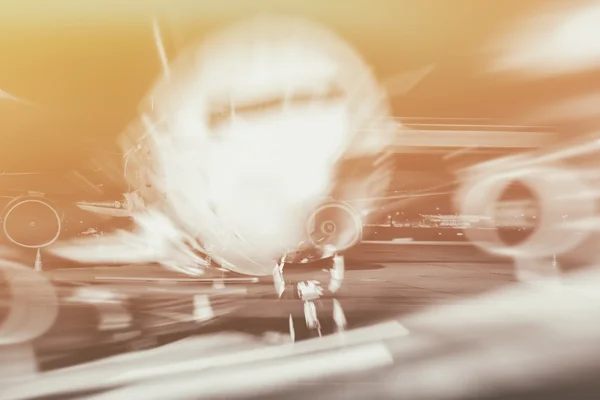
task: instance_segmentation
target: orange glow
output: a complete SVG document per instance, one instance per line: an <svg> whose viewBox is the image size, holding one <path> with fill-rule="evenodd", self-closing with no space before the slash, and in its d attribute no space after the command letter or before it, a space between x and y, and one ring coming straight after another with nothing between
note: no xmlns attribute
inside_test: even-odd
<svg viewBox="0 0 600 400"><path fill-rule="evenodd" d="M506 21L506 17L518 12L520 2L503 2L502 12L479 1L432 1L358 0L345 2L327 1L316 3L301 1L227 1L221 2L175 1L55 1L33 0L0 2L0 89L36 103L34 110L0 100L0 115L4 140L0 156L7 169L70 169L83 160L92 143L111 144L135 114L135 107L162 69L152 38L151 16L156 16L161 23L167 56L172 59L185 45L242 17L265 11L279 12L307 17L332 29L349 41L368 61L382 80L431 64L441 65L410 99L403 97L396 99L397 115L414 115L426 112L445 114L462 109L460 117L483 107L461 93L475 90L472 83L465 82L465 56L471 53Z"/></svg>

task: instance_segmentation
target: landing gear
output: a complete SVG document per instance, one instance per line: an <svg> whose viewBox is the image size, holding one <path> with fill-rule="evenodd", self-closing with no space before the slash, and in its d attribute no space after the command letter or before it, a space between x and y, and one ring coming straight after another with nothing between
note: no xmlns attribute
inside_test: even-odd
<svg viewBox="0 0 600 400"><path fill-rule="evenodd" d="M291 314L289 317L289 327L290 339L293 342L335 334L343 333L346 329L347 323L346 317L340 302L336 299L323 299L316 301L304 302L304 318L295 318Z"/></svg>
<svg viewBox="0 0 600 400"><path fill-rule="evenodd" d="M341 304L335 297L343 279L344 263L342 256L332 253L332 267L330 271L331 277L328 287L327 294L318 280L299 281L295 286L295 297L302 302L304 319L296 318L292 315L289 316L289 331L291 342L330 334L343 332L347 326L347 320ZM278 298L282 297L286 290L286 282L283 274L284 266L284 259L274 267L273 273L274 285ZM325 315L325 319L320 319Z"/></svg>

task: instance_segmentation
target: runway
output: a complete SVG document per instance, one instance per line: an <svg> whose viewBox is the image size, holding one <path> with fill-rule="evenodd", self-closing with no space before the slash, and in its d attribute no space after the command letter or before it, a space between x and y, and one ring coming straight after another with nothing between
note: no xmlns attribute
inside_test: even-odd
<svg viewBox="0 0 600 400"><path fill-rule="evenodd" d="M285 328L288 312L301 311L297 300L278 300L273 296L272 281L263 278L259 282L215 288L211 285L197 283L179 284L168 283L147 285L146 289L159 286L182 297L192 292L216 293L220 290L244 289L242 305L229 312L215 325L198 325L184 334L188 338L160 347L137 351L128 351L115 356L66 368L58 368L6 383L6 399L40 398L44 396L65 396L69 392L76 399L98 394L96 398L117 399L135 398L145 393L146 398L165 398L165 388L173 384L185 392L186 382L193 373L195 385L205 381L202 398L251 398L251 392L241 393L221 381L225 379L229 382L237 376L251 377L264 388L279 389L306 379L316 379L331 375L358 373L391 365L391 355L377 343L400 340L415 333L398 321L424 310L450 304L505 287L516 281L510 264L496 262L483 263L453 262L370 263L349 262L345 284L339 295L349 321L349 330L341 340L337 335L298 343L288 347ZM123 276L140 274L138 267L95 269L95 277L107 274ZM56 279L83 275L84 270L53 271ZM307 268L288 272L293 278L325 272ZM125 285L120 281L103 287L116 286L130 290L140 285ZM269 371L279 377L275 384L264 377ZM299 359L313 366L304 368L297 365ZM161 386L152 383L154 379L160 379ZM229 378L218 378L218 373L224 374ZM300 397L308 387L295 395ZM254 365L252 374L247 365ZM27 384L34 378L36 385Z"/></svg>
<svg viewBox="0 0 600 400"><path fill-rule="evenodd" d="M74 291L90 289L119 294L122 300L118 309L104 305L72 303L62 307L61 318L49 332L33 342L40 372L31 375L31 379L48 379L47 383L36 387L61 393L92 386L89 380L107 382L119 371L133 371L146 356L161 365L191 363L210 354L225 358L230 352L269 347L289 341L288 316L301 318L303 314L302 303L294 299L279 299L275 296L271 277L256 278L224 275L216 272L203 277L190 279L167 271L158 266L138 265L56 269L44 273L60 291L67 291L72 300ZM345 282L338 295L348 321L348 335L356 332L360 340L372 340L378 337L401 336L407 333L401 325L391 322L437 306L450 304L505 287L516 281L511 264L460 245L387 244L366 243L347 255ZM312 279L327 281L329 273L314 264L286 270L286 280ZM77 385L57 384L74 368L88 370ZM14 393L21 393L21 398L40 396L38 392L25 395L34 389L16 383ZM130 322L100 329L100 323L108 320ZM444 256L447 261L430 261ZM107 372L106 363L113 364ZM118 315L127 313L130 319Z"/></svg>
<svg viewBox="0 0 600 400"><path fill-rule="evenodd" d="M489 255L464 243L439 245L433 242L419 243L389 243L364 243L346 255L346 276L338 297L344 304L344 308L358 315L358 320L366 318L360 314L377 315L411 313L423 307L463 298L494 289L515 281L512 263ZM114 288L121 292L134 293L140 290L147 293L157 290L163 293L199 294L224 293L228 291L244 296L243 304L229 315L235 318L278 318L285 317L298 309L296 300L275 299L271 277L226 276L213 272L201 277L189 278L167 271L163 267L142 265L138 266L79 268L52 270L47 273L53 280L69 282L90 282L105 288ZM325 283L329 280L328 272L323 270L318 265L298 266L286 268L285 277L290 280L315 279ZM224 279L225 288L214 289L214 279Z"/></svg>

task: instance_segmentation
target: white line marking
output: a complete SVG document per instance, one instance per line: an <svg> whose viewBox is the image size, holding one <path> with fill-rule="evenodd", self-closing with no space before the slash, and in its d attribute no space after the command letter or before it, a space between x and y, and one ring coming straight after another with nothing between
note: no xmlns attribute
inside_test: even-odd
<svg viewBox="0 0 600 400"><path fill-rule="evenodd" d="M264 395L289 386L303 384L330 379L344 374L361 372L392 365L394 360L392 355L385 345L378 343L358 347L333 351L316 355L307 355L299 358L285 359L263 364L249 366L243 365L226 372L215 370L199 375L194 379L176 379L177 395L183 398L234 398ZM154 399L169 398L173 394L171 386L158 383L151 384L136 385L93 397L98 400L105 399L120 399L143 398ZM230 382L237 382L233 386Z"/></svg>
<svg viewBox="0 0 600 400"><path fill-rule="evenodd" d="M407 246L418 245L453 246L473 246L473 244L468 242L448 241L362 241L361 244L374 244L397 245L403 245Z"/></svg>
<svg viewBox="0 0 600 400"><path fill-rule="evenodd" d="M264 394L289 385L313 381L320 381L340 375L360 372L392 365L394 360L392 355L384 344L370 344L356 348L344 349L333 352L316 355L305 356L299 359L287 359L266 365L254 367L250 369L242 368L232 374L221 374L218 379L207 379L198 386L201 390L202 395L210 397L210 394L232 396L247 396L251 394ZM233 381L242 383L239 385L227 384Z"/></svg>
<svg viewBox="0 0 600 400"><path fill-rule="evenodd" d="M144 367L119 375L110 380L111 383L125 383L134 380L145 380L163 376L176 375L181 373L194 372L211 368L219 368L283 358L322 351L331 350L337 347L351 345L357 345L365 343L374 342L405 336L409 334L408 330L397 321L392 321L372 326L348 331L338 334L291 344L274 347L268 347L239 352L234 354L227 354L162 366L159 370L154 366Z"/></svg>
<svg viewBox="0 0 600 400"><path fill-rule="evenodd" d="M195 295L193 301L194 308L193 312L193 316L195 321L202 322L210 320L214 318L215 314L212 307L209 296L205 295Z"/></svg>
<svg viewBox="0 0 600 400"><path fill-rule="evenodd" d="M199 282L212 283L216 281L220 281L224 283L255 283L259 282L259 278L253 277L255 278L165 278L143 277L129 277L107 276L98 276L93 279L100 280L129 281L133 281L166 282L179 282L183 283L188 282Z"/></svg>

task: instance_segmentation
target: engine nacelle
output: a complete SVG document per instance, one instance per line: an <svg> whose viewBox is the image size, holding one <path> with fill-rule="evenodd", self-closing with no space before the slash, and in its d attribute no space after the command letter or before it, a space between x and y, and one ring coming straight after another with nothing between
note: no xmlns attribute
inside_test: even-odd
<svg viewBox="0 0 600 400"><path fill-rule="evenodd" d="M327 245L332 245L339 251L346 250L358 244L362 240L363 232L363 227L361 218L357 211L350 205L339 201L328 201L319 206L311 215L307 222L307 233L310 243L319 247Z"/></svg>
<svg viewBox="0 0 600 400"><path fill-rule="evenodd" d="M0 267L0 306L0 327L0 345L11 345L28 342L39 337L48 331L54 323L58 315L58 301L54 287L44 276L28 268L13 262L3 261Z"/></svg>
<svg viewBox="0 0 600 400"><path fill-rule="evenodd" d="M5 237L12 243L20 247L37 249L51 245L59 238L62 230L62 218L56 206L42 195L28 195L15 198L7 204L2 214L2 226Z"/></svg>

